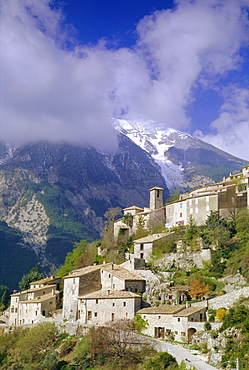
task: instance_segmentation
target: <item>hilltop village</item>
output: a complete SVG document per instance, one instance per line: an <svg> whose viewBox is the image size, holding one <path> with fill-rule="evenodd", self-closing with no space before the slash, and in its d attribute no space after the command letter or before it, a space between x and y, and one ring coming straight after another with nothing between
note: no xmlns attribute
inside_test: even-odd
<svg viewBox="0 0 249 370"><path fill-rule="evenodd" d="M28 290L12 293L9 310L4 314L9 327L33 325L42 321L53 320L75 328L79 327L101 326L113 321L125 319L132 319L138 314L147 322L147 326L143 329L143 333L156 338L171 339L182 342L191 342L194 334L204 329L209 316L208 309L212 308L231 307L234 301L240 297L249 297L249 287L245 287L231 294L214 298L203 295L203 300L195 303L190 302L187 286L175 286L170 280L165 285L163 304L153 304L142 299L148 285L156 276L145 266L151 256L155 241L166 239L170 232L152 234L134 241L134 253L126 253L126 261L119 265L111 262L99 264L73 270L63 278L63 298L60 292L62 283L59 278L50 277L31 283ZM180 195L179 200L163 205L163 189L158 187L150 188L150 204L148 208L141 209L135 205L124 209L124 216L114 223L114 238L118 237L120 230L130 236L136 232L136 228L142 217L146 229L150 229L156 224L164 224L168 230L178 225L187 225L191 217L199 225L203 224L211 212L217 211L220 215L228 217L241 208L249 208L249 165L239 173L231 174L219 183L202 187L185 194ZM200 248L199 252L192 252L183 256L181 252L181 244L179 240L177 253L171 253L165 257L168 263L174 261L175 265L181 266L191 257L194 266L201 268L204 261L210 261L212 253L212 248L206 249ZM222 323L216 322L213 327L218 328Z"/></svg>

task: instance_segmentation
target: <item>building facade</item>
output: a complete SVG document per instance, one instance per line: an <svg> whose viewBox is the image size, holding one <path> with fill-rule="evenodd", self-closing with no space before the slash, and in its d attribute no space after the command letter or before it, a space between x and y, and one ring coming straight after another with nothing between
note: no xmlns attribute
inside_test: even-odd
<svg viewBox="0 0 249 370"><path fill-rule="evenodd" d="M73 271L69 275L64 278L64 291L63 314L63 319L73 322L79 320L85 323L92 323L95 316L97 322L103 324L105 319L105 313L103 311L108 306L113 307L113 313L115 317L124 318L134 316L136 311L140 308L141 297L137 294L145 291L146 280L127 270L121 266L111 263L101 265L91 266ZM119 303L125 296L127 300L126 306L128 310L123 310L119 311ZM89 314L89 317L88 312L96 313L96 316ZM90 305L91 309L85 308ZM96 304L96 300L101 303ZM117 304L115 304L114 300L117 300ZM91 308L94 306L94 310Z"/></svg>
<svg viewBox="0 0 249 370"><path fill-rule="evenodd" d="M217 211L222 217L232 217L240 209L245 207L249 208L249 166L245 166L241 172L234 174L230 173L229 177L224 177L222 181L216 184L206 185L179 196L179 200L163 205L163 189L156 187L150 189L150 207L142 209L135 206L124 209L124 215L129 213L132 217L132 226L127 226L124 222L124 218L116 221L114 225L114 235L116 239L120 229L124 228L129 236L133 234L137 231L137 224L142 218L145 229L152 230L155 225L164 225L167 229L179 225L187 225L191 216L197 225L203 225L211 212Z"/></svg>
<svg viewBox="0 0 249 370"><path fill-rule="evenodd" d="M16 293L12 294L11 298L9 314L9 325L13 326L24 325L29 325L37 323L43 319L48 317L52 317L54 311L60 307L60 303L59 292L56 284L47 284L52 282L52 278L47 278L30 284L30 289Z"/></svg>
<svg viewBox="0 0 249 370"><path fill-rule="evenodd" d="M149 335L153 337L165 339L173 339L177 341L181 341L190 342L193 334L198 330L204 330L204 324L207 320L206 315L206 308L197 306L193 307L189 307L182 305L163 305L158 307L150 307L142 309L138 311L142 318L147 321L147 328L143 329L143 333Z"/></svg>

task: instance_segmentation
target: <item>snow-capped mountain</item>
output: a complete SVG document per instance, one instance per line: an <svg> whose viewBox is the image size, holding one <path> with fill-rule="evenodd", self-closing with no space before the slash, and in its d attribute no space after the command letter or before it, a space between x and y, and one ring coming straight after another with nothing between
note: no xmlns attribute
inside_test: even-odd
<svg viewBox="0 0 249 370"><path fill-rule="evenodd" d="M244 160L235 157L211 145L180 131L170 128L164 129L162 124L152 121L130 121L118 119L114 123L115 128L126 136L152 156L161 169L162 174L165 179L167 186L170 190L177 190L186 191L205 184L219 181L230 172L239 169L245 164Z"/></svg>
<svg viewBox="0 0 249 370"><path fill-rule="evenodd" d="M0 141L0 165L4 163L7 160L12 157L16 149L12 147L7 143L3 142Z"/></svg>

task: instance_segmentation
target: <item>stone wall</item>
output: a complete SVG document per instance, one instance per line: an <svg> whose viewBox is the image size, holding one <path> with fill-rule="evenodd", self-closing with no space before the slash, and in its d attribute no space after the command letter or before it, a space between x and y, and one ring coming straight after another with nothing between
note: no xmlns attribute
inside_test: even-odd
<svg viewBox="0 0 249 370"><path fill-rule="evenodd" d="M228 309L231 308L236 301L243 297L248 298L249 296L249 287L243 287L245 288L238 289L231 292L218 297L213 298L211 299L198 302L190 304L193 306L201 306L206 307L217 310L217 309L224 308Z"/></svg>
<svg viewBox="0 0 249 370"><path fill-rule="evenodd" d="M155 266L157 266L162 269L169 269L174 266L174 267L183 268L189 268L194 267L203 268L203 262L206 261L210 261L212 252L210 249L203 249L203 250L196 252L174 253L170 253L164 256L156 261L154 261Z"/></svg>
<svg viewBox="0 0 249 370"><path fill-rule="evenodd" d="M101 289L101 286L100 271L98 270L94 271L91 272L91 273L83 275L84 276L80 277L79 288L79 296L80 296L96 291Z"/></svg>

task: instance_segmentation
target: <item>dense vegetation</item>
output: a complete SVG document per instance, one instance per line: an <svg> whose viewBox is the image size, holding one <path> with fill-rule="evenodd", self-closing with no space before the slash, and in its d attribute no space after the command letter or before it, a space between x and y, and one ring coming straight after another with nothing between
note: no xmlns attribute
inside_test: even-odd
<svg viewBox="0 0 249 370"><path fill-rule="evenodd" d="M239 368L242 370L247 370L249 367L249 305L249 301L239 304L230 309L224 316L222 325L219 332L225 332L227 340L226 348L225 349L225 353L222 357L223 367L226 366L228 361L239 359Z"/></svg>
<svg viewBox="0 0 249 370"><path fill-rule="evenodd" d="M33 267L28 273L24 275L19 283L20 290L22 291L26 290L30 288L30 283L36 281L46 278L40 269L41 268L37 265L38 266Z"/></svg>
<svg viewBox="0 0 249 370"><path fill-rule="evenodd" d="M20 259L14 258L20 254L20 245L24 245L24 241L20 232L10 227L4 222L0 222L0 234L1 256L1 284L8 286L9 289L17 289L19 280L21 276L31 269L38 262L38 258L33 250L26 248L22 248L21 251L22 258ZM10 272L10 265L11 267L11 275ZM1 296L1 290L0 293Z"/></svg>
<svg viewBox="0 0 249 370"><path fill-rule="evenodd" d="M5 370L71 370L75 369L80 370L121 370L125 369L130 370L186 370L185 364L178 366L174 358L170 355L166 353L157 353L151 349L148 345L131 346L135 328L132 322L122 321L108 327L91 328L86 336L70 336L64 333L59 333L55 325L51 323L46 323L40 324L30 329L25 329L19 328L8 334L0 334L0 369Z"/></svg>

